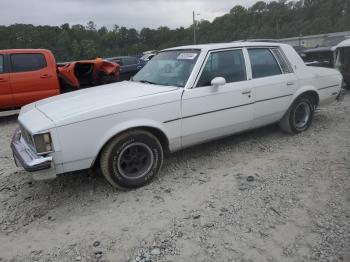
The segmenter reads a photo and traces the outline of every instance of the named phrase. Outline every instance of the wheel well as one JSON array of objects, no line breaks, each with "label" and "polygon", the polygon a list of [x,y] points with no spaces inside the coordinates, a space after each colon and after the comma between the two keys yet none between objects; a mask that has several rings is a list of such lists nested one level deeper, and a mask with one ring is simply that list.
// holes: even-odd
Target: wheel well
[{"label": "wheel well", "polygon": [[104,144],[98,153],[98,154],[93,163],[92,167],[97,167],[99,166],[99,162],[98,160],[100,157],[100,155],[105,146],[115,137],[125,132],[132,131],[130,130],[135,130],[139,129],[140,130],[144,130],[149,132],[155,136],[159,141],[162,147],[165,154],[168,154],[169,152],[169,143],[168,139],[164,133],[160,130],[154,127],[140,126],[141,127],[136,127],[124,130],[120,132],[112,137],[107,141]]},{"label": "wheel well", "polygon": [[165,154],[169,153],[169,142],[167,136],[160,130],[156,128],[150,127],[141,127],[139,128],[132,128],[135,129],[142,129],[147,131],[153,134],[158,139],[161,144]]},{"label": "wheel well", "polygon": [[308,96],[313,99],[314,105],[317,107],[319,104],[319,96],[316,91],[307,91],[303,93],[298,96],[298,98],[304,96]]}]

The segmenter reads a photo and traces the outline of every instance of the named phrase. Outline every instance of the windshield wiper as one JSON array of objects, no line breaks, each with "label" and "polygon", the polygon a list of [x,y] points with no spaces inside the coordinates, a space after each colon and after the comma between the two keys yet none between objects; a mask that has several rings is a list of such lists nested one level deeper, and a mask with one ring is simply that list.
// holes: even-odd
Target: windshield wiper
[{"label": "windshield wiper", "polygon": [[140,83],[145,83],[149,84],[158,85],[156,83],[146,80],[139,80]]},{"label": "windshield wiper", "polygon": [[[162,84],[156,83],[146,80],[138,80],[137,82],[150,84],[155,85],[168,86],[183,87],[182,85],[168,83],[166,84]],[[135,81],[134,79],[133,81]]]}]

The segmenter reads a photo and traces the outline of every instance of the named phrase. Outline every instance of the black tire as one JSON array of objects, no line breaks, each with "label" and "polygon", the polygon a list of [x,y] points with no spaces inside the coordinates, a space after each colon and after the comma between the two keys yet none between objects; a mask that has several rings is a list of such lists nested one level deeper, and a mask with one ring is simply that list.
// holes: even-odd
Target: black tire
[{"label": "black tire", "polygon": [[112,139],[104,148],[101,153],[100,160],[100,165],[102,173],[104,176],[112,186],[120,188],[137,188],[143,186],[152,180],[159,172],[161,168],[163,160],[163,149],[158,139],[152,134],[144,130],[132,130],[121,134]]},{"label": "black tire", "polygon": [[285,132],[291,134],[297,134],[306,131],[311,125],[313,120],[315,107],[314,101],[311,97],[307,96],[301,96],[294,101],[292,105],[282,119],[279,124],[280,128]]}]

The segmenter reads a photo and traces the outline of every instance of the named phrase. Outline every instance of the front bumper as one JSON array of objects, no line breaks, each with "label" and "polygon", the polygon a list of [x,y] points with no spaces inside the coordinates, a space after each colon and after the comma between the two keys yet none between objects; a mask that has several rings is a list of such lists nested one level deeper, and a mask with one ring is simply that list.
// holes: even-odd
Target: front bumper
[{"label": "front bumper", "polygon": [[41,176],[44,175],[44,179],[50,179],[56,177],[55,171],[53,165],[53,156],[38,156],[27,144],[21,136],[21,132],[20,129],[17,129],[12,139],[11,146],[16,166],[22,166],[26,171],[30,172],[34,175],[39,175],[38,180],[42,180]]}]

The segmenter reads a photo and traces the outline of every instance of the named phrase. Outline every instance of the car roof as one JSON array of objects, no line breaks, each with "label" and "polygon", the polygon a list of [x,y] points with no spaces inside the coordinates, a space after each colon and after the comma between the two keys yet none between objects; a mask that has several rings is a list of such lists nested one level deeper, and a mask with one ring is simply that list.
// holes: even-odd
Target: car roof
[{"label": "car roof", "polygon": [[51,53],[51,51],[46,49],[6,49],[4,50],[0,50],[0,52],[8,54],[9,53],[14,53],[12,54],[21,53]]},{"label": "car roof", "polygon": [[350,38],[348,39],[347,39],[341,42],[336,46],[337,48],[342,47],[349,47],[350,45]]},{"label": "car roof", "polygon": [[192,45],[169,48],[162,51],[181,50],[199,50],[206,51],[218,49],[232,48],[247,47],[261,47],[282,46],[287,44],[283,44],[275,42],[232,42],[228,43],[216,43],[210,44]]}]

